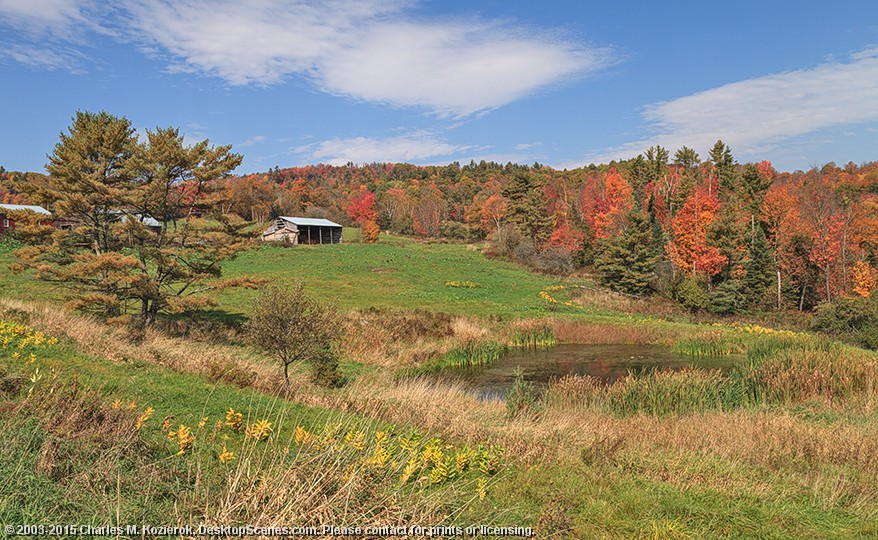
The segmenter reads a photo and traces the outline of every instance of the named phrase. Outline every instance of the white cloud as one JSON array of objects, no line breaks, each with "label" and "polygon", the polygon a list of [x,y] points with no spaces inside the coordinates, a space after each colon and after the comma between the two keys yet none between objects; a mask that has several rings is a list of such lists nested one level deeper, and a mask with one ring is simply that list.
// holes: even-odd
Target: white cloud
[{"label": "white cloud", "polygon": [[51,70],[66,69],[75,72],[79,71],[78,65],[83,55],[74,49],[63,47],[43,47],[20,44],[13,44],[0,47],[0,60],[9,60],[29,66]]},{"label": "white cloud", "polygon": [[222,78],[232,84],[278,84],[292,75],[304,75],[323,92],[400,107],[423,107],[441,114],[462,116],[502,106],[545,87],[603,67],[611,60],[606,49],[588,48],[540,30],[518,28],[496,22],[472,21],[423,22],[410,19],[406,14],[407,2],[371,0],[338,0],[319,2],[312,0],[260,0],[251,2],[194,0],[158,1],[128,0],[131,23],[147,44],[156,45],[175,56],[173,69],[205,72]]},{"label": "white cloud", "polygon": [[[44,50],[44,57],[72,45],[82,46],[93,33],[109,35],[122,42],[134,41],[139,51],[151,58],[166,57],[171,72],[196,72],[218,77],[233,85],[284,83],[292,77],[303,77],[323,92],[369,102],[426,109],[443,116],[465,117],[494,109],[548,87],[600,69],[612,61],[609,50],[586,46],[552,31],[475,18],[430,20],[412,15],[415,0],[121,0],[112,7],[96,0],[0,0],[0,24],[30,38],[30,46]],[[54,62],[34,60],[38,55],[4,55],[34,65],[52,66]]]},{"label": "white cloud", "polygon": [[586,156],[585,163],[632,157],[654,144],[660,144],[672,150],[687,145],[704,153],[718,139],[725,141],[737,155],[756,156],[767,146],[830,127],[878,120],[878,48],[852,55],[852,61],[845,63],[830,62],[813,68],[791,71],[740,81],[670,101],[648,105],[642,115],[654,135]]},{"label": "white cloud", "polygon": [[247,139],[243,142],[238,145],[240,147],[248,147],[266,140],[266,137],[261,135],[256,135]]},{"label": "white cloud", "polygon": [[331,165],[343,165],[349,162],[360,164],[378,162],[398,162],[421,163],[432,158],[447,157],[459,152],[475,148],[471,146],[452,144],[441,140],[427,132],[416,132],[401,136],[382,138],[359,137],[342,139],[337,138],[303,146],[292,149],[292,153],[301,155],[311,162],[319,162]]},{"label": "white cloud", "polygon": [[26,26],[30,29],[46,31],[50,29],[56,31],[61,28],[68,28],[78,23],[84,22],[85,18],[82,12],[84,4],[81,0],[39,0],[33,1],[11,0],[0,0],[0,13],[7,24],[14,23],[19,26]]}]

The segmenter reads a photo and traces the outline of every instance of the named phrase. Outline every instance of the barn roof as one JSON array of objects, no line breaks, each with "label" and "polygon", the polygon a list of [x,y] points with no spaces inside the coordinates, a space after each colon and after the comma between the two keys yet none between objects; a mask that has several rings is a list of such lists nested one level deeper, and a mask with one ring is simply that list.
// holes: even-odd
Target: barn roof
[{"label": "barn roof", "polygon": [[280,216],[280,219],[292,223],[297,226],[313,226],[336,227],[341,227],[343,226],[329,220],[321,218],[306,218],[296,217]]},{"label": "barn roof", "polygon": [[51,215],[51,212],[40,206],[34,205],[7,204],[0,204],[0,210],[14,211],[23,210],[29,210],[41,214],[47,215]]}]

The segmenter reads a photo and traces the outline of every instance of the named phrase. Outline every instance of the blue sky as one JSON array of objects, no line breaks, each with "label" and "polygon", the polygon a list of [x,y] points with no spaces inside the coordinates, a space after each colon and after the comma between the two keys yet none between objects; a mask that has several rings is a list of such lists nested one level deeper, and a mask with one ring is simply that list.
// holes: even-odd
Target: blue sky
[{"label": "blue sky", "polygon": [[704,156],[717,138],[727,141],[739,162],[769,159],[781,170],[806,169],[815,164],[878,161],[878,3],[873,0],[842,2],[664,2],[323,0],[119,0],[111,10],[98,0],[0,0],[0,104],[4,126],[0,133],[0,164],[11,170],[42,171],[48,155],[77,109],[125,115],[139,130],[178,125],[190,141],[208,138],[215,144],[230,144],[246,157],[239,173],[304,164],[389,161],[434,164],[487,160],[545,164],[566,169],[633,155],[656,143],[674,150],[686,144]]}]

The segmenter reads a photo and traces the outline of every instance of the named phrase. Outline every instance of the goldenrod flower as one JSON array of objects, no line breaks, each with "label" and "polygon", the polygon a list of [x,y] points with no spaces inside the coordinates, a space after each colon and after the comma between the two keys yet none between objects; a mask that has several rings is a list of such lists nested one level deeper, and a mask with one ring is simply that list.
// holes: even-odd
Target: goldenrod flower
[{"label": "goldenrod flower", "polygon": [[[154,409],[151,407],[147,407],[143,414],[140,415],[137,420],[135,425],[135,429],[140,429],[152,415],[154,413]],[[122,405],[120,400],[116,400],[118,403],[118,407],[114,401],[114,408],[118,408]]]},{"label": "goldenrod flower", "polygon": [[236,431],[240,431],[242,429],[243,421],[243,417],[242,413],[234,411],[233,407],[229,409],[226,414],[226,420],[225,424],[231,428]]},{"label": "goldenrod flower", "polygon": [[219,455],[219,460],[220,458],[221,463],[225,464],[230,462],[235,458],[234,453],[228,450],[227,450],[226,446],[223,446],[222,451]]},{"label": "goldenrod flower", "polygon": [[259,420],[248,426],[245,433],[245,437],[249,439],[264,440],[268,438],[272,431],[271,427],[271,423],[266,420]]}]

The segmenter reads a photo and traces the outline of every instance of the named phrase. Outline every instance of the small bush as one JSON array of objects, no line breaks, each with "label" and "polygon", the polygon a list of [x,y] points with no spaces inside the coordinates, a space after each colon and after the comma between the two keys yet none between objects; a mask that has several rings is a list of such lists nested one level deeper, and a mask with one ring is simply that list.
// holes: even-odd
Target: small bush
[{"label": "small bush", "polygon": [[537,391],[533,382],[525,380],[523,370],[516,368],[515,373],[515,380],[506,397],[507,418],[512,419],[524,415],[537,415],[541,410],[541,405]]},{"label": "small bush", "polygon": [[704,287],[701,282],[693,278],[685,278],[675,287],[675,299],[684,307],[692,312],[702,311],[708,307],[709,303],[709,297]]},{"label": "small bush", "polygon": [[573,260],[571,254],[562,248],[553,247],[535,254],[531,257],[530,264],[535,270],[555,275],[565,275],[573,272]]},{"label": "small bush", "polygon": [[878,350],[878,296],[874,295],[870,297],[843,297],[830,304],[825,303],[818,306],[813,325],[813,329],[835,335],[874,350]]},{"label": "small bush", "polygon": [[362,238],[364,243],[377,243],[379,239],[380,227],[373,221],[367,221],[362,224],[361,229]]}]

